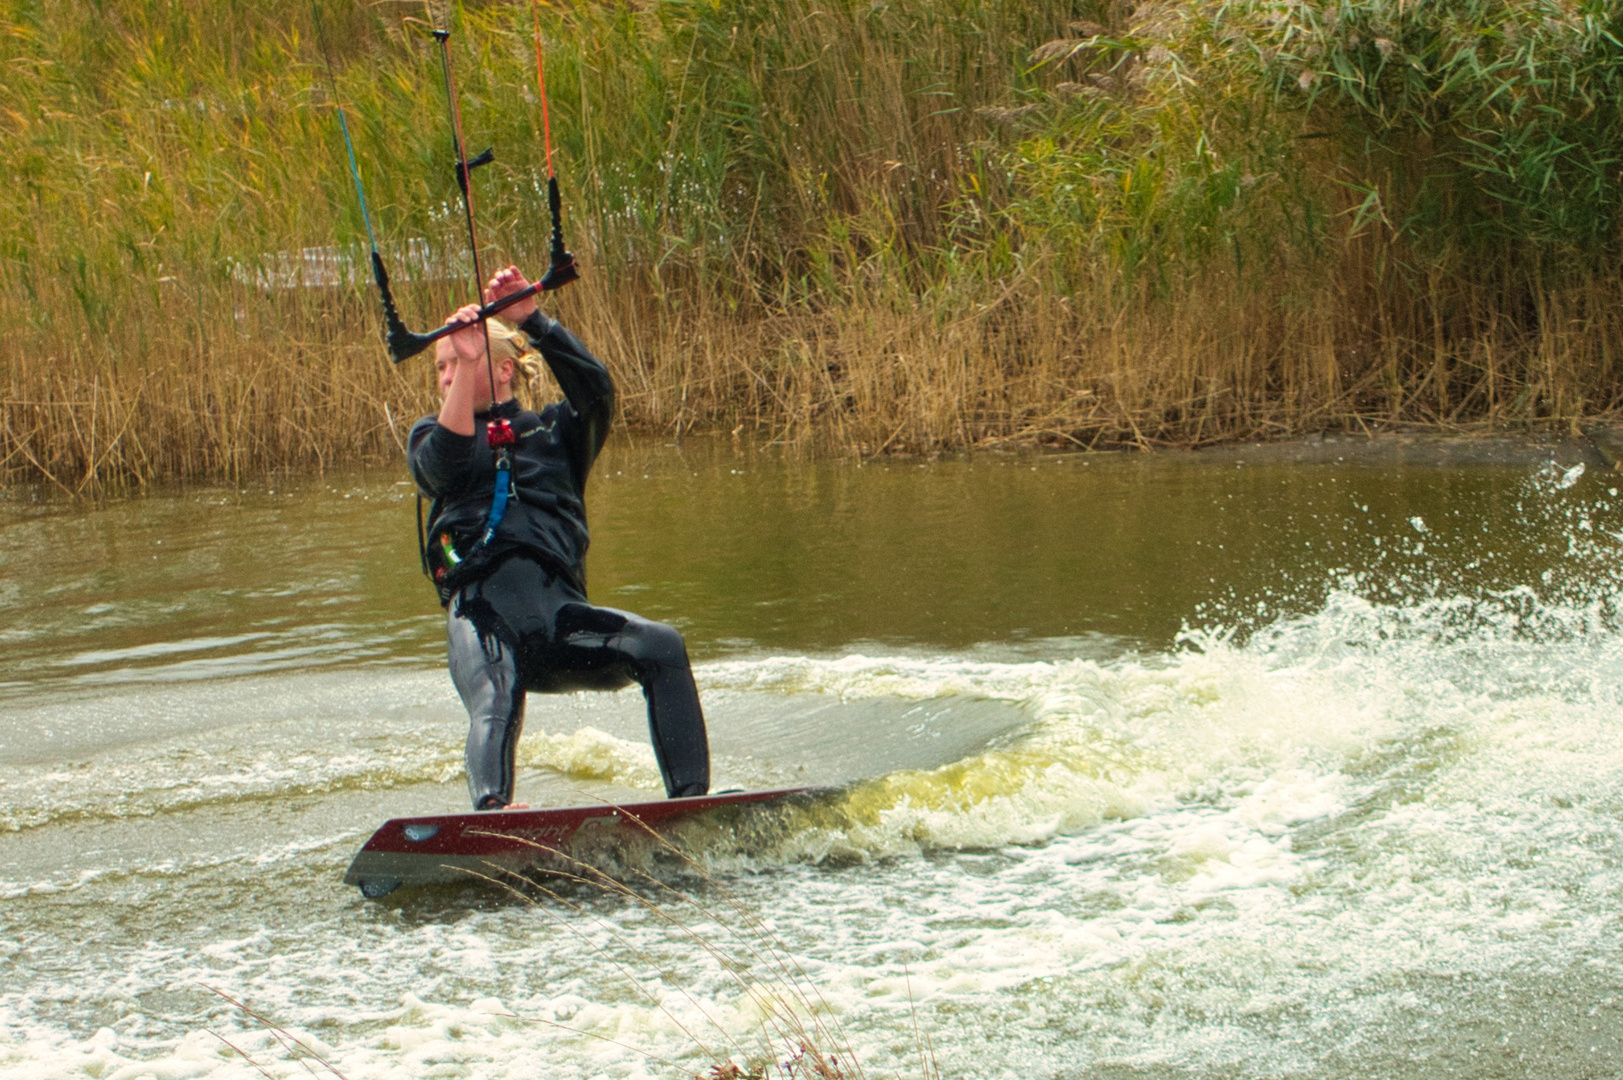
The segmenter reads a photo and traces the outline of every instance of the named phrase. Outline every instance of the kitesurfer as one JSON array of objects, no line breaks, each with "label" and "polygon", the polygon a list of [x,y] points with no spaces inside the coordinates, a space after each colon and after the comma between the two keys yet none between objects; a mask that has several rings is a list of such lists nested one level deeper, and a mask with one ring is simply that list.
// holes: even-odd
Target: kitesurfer
[{"label": "kitesurfer", "polygon": [[[502,312],[518,326],[516,331],[493,318],[481,327],[475,305],[463,306],[446,321],[467,326],[435,342],[442,410],[415,423],[407,447],[411,473],[422,494],[432,500],[424,536],[424,561],[447,609],[449,670],[470,718],[465,770],[475,810],[506,808],[513,801],[515,758],[528,690],[540,693],[620,689],[635,681],[644,691],[654,752],[670,798],[705,794],[709,783],[708,743],[698,695],[682,636],[667,625],[587,602],[583,564],[589,540],[584,503],[586,477],[608,434],[615,395],[609,372],[573,334],[525,298]],[[533,385],[542,375],[536,352],[547,363],[565,398],[532,412],[513,397],[518,375]],[[508,267],[491,278],[485,296],[487,304],[529,287],[518,268]]]}]

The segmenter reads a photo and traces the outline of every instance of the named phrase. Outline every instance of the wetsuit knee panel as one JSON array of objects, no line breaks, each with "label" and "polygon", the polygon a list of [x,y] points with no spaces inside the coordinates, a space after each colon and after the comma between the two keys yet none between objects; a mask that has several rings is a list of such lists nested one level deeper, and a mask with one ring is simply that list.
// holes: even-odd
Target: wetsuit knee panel
[{"label": "wetsuit knee panel", "polygon": [[644,664],[687,666],[688,662],[684,639],[679,631],[666,624],[639,619],[629,622],[617,641],[623,653]]}]

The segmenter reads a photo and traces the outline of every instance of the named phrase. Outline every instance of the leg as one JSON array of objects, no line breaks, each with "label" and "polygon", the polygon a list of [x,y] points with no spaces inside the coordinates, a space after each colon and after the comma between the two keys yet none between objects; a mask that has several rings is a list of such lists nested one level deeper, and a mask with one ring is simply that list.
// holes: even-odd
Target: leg
[{"label": "leg", "polygon": [[449,665],[453,681],[469,714],[470,724],[465,756],[469,793],[475,810],[502,808],[513,800],[516,749],[523,723],[525,692],[517,669],[515,649],[493,632],[482,633],[465,612],[460,612],[465,594],[452,600],[448,612]]},{"label": "leg", "polygon": [[548,652],[548,666],[578,688],[593,687],[628,675],[642,686],[647,704],[651,741],[669,797],[705,794],[709,784],[709,750],[702,710],[683,639],[675,629],[631,614],[576,602],[557,609],[554,645]]}]

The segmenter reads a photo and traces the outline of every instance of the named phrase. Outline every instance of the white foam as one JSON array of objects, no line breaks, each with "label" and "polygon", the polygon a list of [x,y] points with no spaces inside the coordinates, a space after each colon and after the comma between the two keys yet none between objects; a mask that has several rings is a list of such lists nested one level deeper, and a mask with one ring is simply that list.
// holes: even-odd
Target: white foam
[{"label": "white foam", "polygon": [[[784,1025],[819,1023],[873,1075],[920,1072],[915,1023],[951,1073],[1045,1075],[1110,1063],[1271,1075],[1322,1071],[1326,1046],[1347,1054],[1416,1005],[1409,985],[1427,978],[1528,976],[1596,966],[1608,978],[1622,977],[1614,852],[1623,841],[1623,642],[1613,625],[1617,591],[1603,573],[1590,585],[1385,599],[1351,579],[1308,613],[1275,620],[1244,642],[1224,626],[1192,631],[1166,656],[1012,664],[870,656],[770,658],[710,665],[699,673],[706,691],[886,702],[979,697],[1017,705],[1029,723],[956,762],[887,774],[811,808],[787,835],[740,839],[719,886],[685,880],[674,893],[643,883],[656,905],[569,893],[536,907],[469,905],[437,917],[397,916],[386,907],[267,909],[268,926],[216,933],[188,947],[159,941],[65,979],[49,974],[20,941],[0,949],[0,1077],[258,1076],[204,1031],[220,1030],[280,1078],[300,1072],[280,1044],[194,990],[215,984],[314,1040],[346,1076],[663,1076],[708,1068],[705,1052],[784,1061]],[[645,744],[594,727],[527,734],[525,764],[646,787],[658,784]],[[404,776],[456,768],[459,727],[412,744],[403,721]],[[304,768],[360,769],[312,740]],[[160,993],[184,1000],[164,1019],[135,1003]],[[135,1018],[93,1027],[82,1017],[119,1012]],[[1574,530],[1586,543],[1614,545],[1602,530]],[[1426,542],[1448,542],[1434,520]]]},{"label": "white foam", "polygon": [[561,733],[539,732],[530,734],[520,743],[518,760],[525,766],[550,768],[565,776],[580,779],[609,781],[619,785],[663,793],[664,788],[652,749],[646,741],[636,743],[615,737],[590,725],[571,732]]}]

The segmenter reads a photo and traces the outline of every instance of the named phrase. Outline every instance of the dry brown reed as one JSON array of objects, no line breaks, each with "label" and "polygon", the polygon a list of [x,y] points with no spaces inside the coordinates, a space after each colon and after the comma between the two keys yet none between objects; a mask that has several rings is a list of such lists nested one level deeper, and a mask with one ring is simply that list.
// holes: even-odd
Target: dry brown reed
[{"label": "dry brown reed", "polygon": [[[1175,303],[1091,304],[1087,295],[1056,296],[1036,282],[1017,282],[989,301],[968,300],[954,313],[862,303],[834,311],[743,320],[688,314],[663,326],[651,346],[628,340],[616,357],[625,415],[634,426],[668,432],[744,428],[773,440],[870,455],[1016,443],[1092,448],[1191,446],[1330,430],[1367,433],[1405,423],[1461,431],[1533,424],[1569,429],[1583,418],[1616,413],[1623,400],[1614,344],[1623,332],[1623,289],[1603,279],[1549,292],[1536,335],[1501,314],[1498,296],[1449,297],[1462,310],[1448,322],[1423,298],[1372,303],[1355,280],[1325,280],[1301,306],[1282,308],[1268,294],[1236,288],[1232,279],[1216,274],[1191,283]],[[639,322],[605,307],[580,318],[591,341],[610,339],[618,326]]]},{"label": "dry brown reed", "polygon": [[[1548,295],[1536,338],[1501,316],[1495,297],[1471,297],[1461,316],[1469,336],[1442,325],[1427,304],[1361,306],[1358,290],[1326,282],[1316,303],[1287,311],[1216,276],[1193,285],[1179,303],[1090,308],[1083,296],[1055,296],[1033,283],[951,314],[865,303],[826,312],[739,317],[692,307],[674,313],[638,294],[616,296],[588,277],[557,311],[608,360],[619,384],[622,421],[633,430],[684,433],[721,430],[838,453],[923,452],[1013,442],[1077,447],[1190,446],[1324,430],[1365,431],[1408,422],[1459,430],[1533,422],[1569,426],[1620,407],[1615,342],[1623,339],[1623,296],[1615,283],[1599,281]],[[12,364],[0,408],[0,462],[15,472],[31,471],[67,494],[92,494],[122,480],[251,476],[276,468],[317,469],[396,456],[412,419],[432,409],[432,387],[424,366],[396,368],[384,362],[366,317],[353,310],[329,340],[274,335],[274,349],[258,348],[234,332],[223,342],[211,330],[168,346],[166,362],[147,366],[109,364],[90,346]],[[1548,403],[1541,416],[1529,418],[1529,401]]]}]

